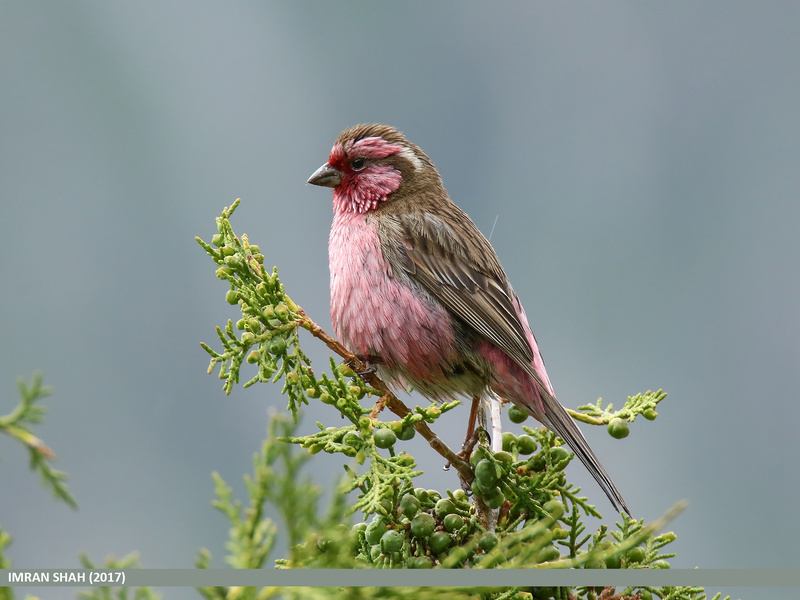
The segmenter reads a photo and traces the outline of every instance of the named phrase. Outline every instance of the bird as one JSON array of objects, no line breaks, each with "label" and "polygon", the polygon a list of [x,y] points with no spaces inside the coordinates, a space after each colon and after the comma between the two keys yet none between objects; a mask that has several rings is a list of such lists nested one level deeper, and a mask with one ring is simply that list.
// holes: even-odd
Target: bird
[{"label": "bird", "polygon": [[569,413],[557,399],[524,310],[490,242],[467,215],[450,198],[431,159],[396,128],[382,124],[360,124],[344,130],[336,140],[325,163],[310,176],[308,183],[333,189],[333,220],[329,237],[331,320],[336,335],[352,353],[366,360],[393,389],[408,389],[409,385],[428,399],[441,400],[484,396],[491,392],[514,403],[563,439],[596,480],[616,510],[629,511],[625,501]]}]

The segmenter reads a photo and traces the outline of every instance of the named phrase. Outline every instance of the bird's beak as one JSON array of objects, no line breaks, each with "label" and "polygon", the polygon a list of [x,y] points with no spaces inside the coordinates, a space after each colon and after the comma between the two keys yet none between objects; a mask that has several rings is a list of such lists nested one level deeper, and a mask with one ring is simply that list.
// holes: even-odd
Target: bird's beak
[{"label": "bird's beak", "polygon": [[336,169],[325,163],[311,175],[307,182],[311,184],[334,188],[338,186],[342,181],[342,173]]}]

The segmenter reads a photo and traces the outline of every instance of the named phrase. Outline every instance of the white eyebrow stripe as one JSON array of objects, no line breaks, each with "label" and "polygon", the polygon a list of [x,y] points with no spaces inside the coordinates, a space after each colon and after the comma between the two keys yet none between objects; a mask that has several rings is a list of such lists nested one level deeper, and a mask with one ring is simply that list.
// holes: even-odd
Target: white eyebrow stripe
[{"label": "white eyebrow stripe", "polygon": [[421,170],[423,165],[421,160],[419,158],[411,149],[404,147],[397,155],[407,159],[413,165],[415,170],[417,171]]}]

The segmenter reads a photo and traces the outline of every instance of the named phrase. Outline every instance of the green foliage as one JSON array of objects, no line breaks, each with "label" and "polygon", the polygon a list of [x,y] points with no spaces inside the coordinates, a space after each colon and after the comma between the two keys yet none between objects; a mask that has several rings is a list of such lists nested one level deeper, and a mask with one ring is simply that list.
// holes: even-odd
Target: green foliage
[{"label": "green foliage", "polygon": [[[309,482],[298,483],[294,467],[270,473],[269,485],[248,484],[251,498],[250,515],[263,515],[263,502],[274,502],[283,516],[292,543],[287,557],[276,561],[280,568],[296,568],[668,568],[672,554],[662,551],[676,536],[658,531],[683,507],[678,506],[662,520],[648,524],[623,514],[613,531],[603,524],[595,534],[585,533],[585,516],[603,517],[565,476],[564,469],[574,456],[553,433],[541,428],[523,427],[524,435],[503,434],[503,452],[491,452],[484,433],[470,459],[471,476],[462,481],[463,488],[443,493],[413,487],[412,479],[420,473],[412,456],[398,447],[422,423],[434,423],[457,402],[402,411],[400,420],[384,421],[378,418],[387,398],[384,386],[368,385],[347,366],[331,361],[329,374],[315,375],[299,346],[297,329],[304,326],[342,356],[347,356],[288,298],[275,270],[266,275],[258,248],[235,236],[228,220],[238,204],[238,200],[217,219],[218,232],[211,245],[197,239],[218,266],[217,275],[231,284],[225,300],[240,307],[241,317],[235,326],[243,333],[237,338],[231,321],[217,332],[224,350],[219,353],[204,345],[211,358],[210,373],[217,365],[227,394],[238,381],[241,367],[246,361],[257,366],[258,372],[247,384],[284,379],[283,391],[289,398],[289,407],[296,423],[298,407],[314,398],[333,408],[348,424],[328,427],[318,422],[318,433],[296,437],[288,421],[275,415],[269,438],[257,460],[255,481],[259,481],[258,465],[271,464],[266,457],[281,457],[285,465],[301,465],[286,442],[305,448],[310,456],[322,451],[342,455],[346,478],[335,495],[327,520],[318,519],[317,494]],[[706,597],[701,588],[629,588],[618,594],[613,589],[563,588],[431,590],[437,598],[596,598],[640,600],[648,596],[676,600],[699,600]],[[229,563],[245,565],[255,555],[259,567],[271,548],[274,534],[261,520],[261,537],[253,539],[258,523],[241,517],[241,506],[230,501],[230,490],[218,480],[216,505],[232,522]],[[570,413],[582,422],[608,426],[613,437],[624,438],[637,415],[654,420],[657,406],[667,395],[660,390],[630,397],[620,411],[602,407],[602,400]],[[402,598],[408,590],[359,588],[331,589],[281,589],[281,597],[326,598]],[[303,506],[282,504],[281,495],[263,490],[287,489],[299,485],[308,501]],[[279,592],[273,588],[244,589],[238,598],[267,598]],[[347,516],[360,510],[368,520],[346,528]],[[228,593],[224,588],[204,588],[206,598],[222,598]],[[343,497],[355,490],[358,497],[348,506]],[[427,590],[413,589],[413,598],[426,598]],[[207,553],[197,560],[200,567],[208,565]],[[381,399],[373,407],[363,404],[376,396]],[[514,414],[513,422],[525,420]]]},{"label": "green foliage", "polygon": [[594,425],[608,425],[609,434],[618,439],[626,438],[628,433],[627,422],[631,423],[640,415],[651,421],[656,419],[657,415],[656,408],[659,403],[666,398],[667,394],[660,389],[655,392],[649,391],[628,397],[621,410],[613,411],[613,404],[609,403],[607,407],[602,408],[602,398],[599,398],[595,404],[589,404],[578,407],[580,412],[569,410],[570,414],[579,421]]},{"label": "green foliage", "polygon": [[[245,477],[248,499],[245,507],[218,473],[213,474],[216,495],[213,505],[231,524],[225,562],[235,568],[267,568],[280,530],[289,542],[287,555],[274,561],[278,568],[352,569],[365,568],[512,568],[669,569],[669,546],[676,534],[661,530],[684,507],[679,504],[660,520],[650,523],[622,514],[613,529],[603,523],[595,533],[586,532],[585,517],[603,517],[563,472],[574,456],[550,430],[522,426],[524,434],[503,433],[503,451],[493,452],[482,430],[467,463],[458,459],[428,428],[459,403],[455,402],[408,409],[388,392],[382,382],[364,372],[364,380],[347,365],[330,361],[330,374],[315,374],[299,345],[298,328],[305,328],[346,359],[350,354],[324,332],[288,297],[275,269],[267,274],[259,247],[234,234],[229,221],[238,200],[217,219],[218,232],[210,244],[197,240],[217,264],[217,276],[229,283],[225,301],[240,308],[241,317],[216,330],[223,350],[202,345],[211,357],[209,373],[218,368],[226,394],[239,382],[242,368],[253,368],[256,374],[243,385],[282,381],[291,415],[271,413],[266,439],[253,461],[253,475]],[[705,591],[695,587],[563,588],[421,588],[409,587],[279,588],[217,587],[197,588],[206,599],[316,599],[577,600],[705,600]],[[46,409],[35,403],[49,394],[37,374],[29,386],[20,381],[21,402],[15,410],[0,419],[0,430],[21,441],[31,452],[31,465],[57,497],[74,507],[76,503],[64,485],[65,475],[49,467],[53,454],[27,427],[40,422]],[[599,400],[570,413],[582,422],[609,427],[612,435],[622,440],[639,414],[651,422],[666,394],[660,390],[630,397],[619,411]],[[452,460],[462,477],[461,488],[443,492],[413,486],[413,479],[421,473],[414,458],[401,447],[419,431],[436,450]],[[302,473],[303,466],[320,451],[341,456],[344,473],[325,511],[320,506],[321,489]],[[329,427],[317,422],[319,432],[297,437],[298,408],[315,400],[331,408],[332,421],[346,424]],[[85,600],[155,600],[159,596],[149,588],[97,587],[78,595]],[[137,554],[108,559],[102,566],[108,569],[140,568]],[[0,527],[0,569],[12,566],[4,553],[12,538]],[[212,554],[203,548],[196,559],[196,568],[209,568]],[[390,421],[379,418],[385,405],[399,416]],[[12,589],[0,587],[0,600],[13,600]],[[97,568],[85,554],[79,558],[84,568]],[[280,524],[266,516],[271,510],[280,516]],[[521,423],[526,415],[519,413],[510,420]],[[351,525],[355,512],[365,519]]]},{"label": "green foliage", "polygon": [[[7,547],[11,545],[12,540],[10,535],[0,526],[0,569],[7,569],[11,568],[11,561],[6,557],[4,552]],[[0,592],[0,599],[3,598],[1,590]]]},{"label": "green foliage", "polygon": [[295,417],[299,406],[308,402],[304,389],[318,387],[308,366],[310,361],[299,348],[297,336],[298,316],[295,305],[286,295],[275,270],[270,276],[263,268],[263,256],[256,245],[251,245],[245,234],[239,239],[233,232],[228,219],[238,205],[238,200],[217,219],[219,233],[213,237],[213,246],[197,238],[198,242],[218,265],[216,276],[230,284],[225,300],[240,307],[242,317],[235,323],[235,330],[243,332],[237,336],[231,319],[224,328],[217,327],[217,334],[224,350],[220,354],[205,344],[201,344],[211,357],[209,373],[219,366],[219,378],[224,380],[223,390],[228,394],[239,381],[241,367],[246,361],[257,366],[257,374],[243,385],[248,387],[260,381],[276,381],[286,375],[283,391],[289,399],[289,408]]},{"label": "green foliage", "polygon": [[[96,586],[87,591],[79,591],[77,595],[81,600],[159,600],[162,596],[148,587],[133,588],[125,586]],[[142,568],[138,554],[134,552],[126,556],[118,559],[112,556],[105,559],[102,565],[98,565],[89,558],[85,553],[80,555],[81,567],[88,569],[95,569],[100,568],[117,570]]]},{"label": "green foliage", "polygon": [[[249,506],[244,511],[240,501],[231,501],[232,491],[217,473],[213,474],[216,486],[216,498],[213,505],[228,518],[231,524],[230,539],[227,544],[228,554],[226,562],[235,568],[262,568],[274,546],[277,527],[265,514],[266,505],[272,504],[277,508],[283,518],[290,548],[300,543],[308,533],[322,526],[316,514],[317,503],[320,492],[319,488],[308,479],[301,478],[300,469],[311,458],[309,454],[293,452],[292,447],[281,440],[283,436],[292,435],[295,425],[283,415],[274,414],[270,420],[268,434],[260,453],[254,456],[254,474],[245,478],[249,499]],[[206,568],[212,555],[204,549],[195,564],[200,568]]]},{"label": "green foliage", "polygon": [[56,497],[76,510],[78,504],[65,486],[66,474],[53,468],[49,462],[55,458],[55,454],[37,437],[32,433],[28,426],[39,424],[43,421],[46,412],[46,408],[36,403],[52,393],[52,388],[42,385],[43,378],[41,374],[35,373],[29,385],[21,378],[17,381],[21,400],[12,412],[6,415],[0,416],[0,432],[5,433],[22,443],[29,451],[31,469],[38,472],[44,485],[51,490]]}]

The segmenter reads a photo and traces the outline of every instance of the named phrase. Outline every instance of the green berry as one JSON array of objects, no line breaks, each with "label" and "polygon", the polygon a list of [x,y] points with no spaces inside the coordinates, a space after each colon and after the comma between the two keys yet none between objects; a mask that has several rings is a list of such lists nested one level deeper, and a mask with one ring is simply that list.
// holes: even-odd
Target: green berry
[{"label": "green berry", "polygon": [[388,527],[382,518],[376,517],[368,524],[365,533],[365,540],[371,545],[377,544],[380,542],[382,535],[388,531]]},{"label": "green berry", "polygon": [[651,421],[656,419],[658,413],[653,409],[649,408],[644,411],[643,410],[642,416],[643,414],[644,418]]},{"label": "green berry", "polygon": [[535,456],[528,459],[527,463],[530,469],[535,472],[543,472],[546,467],[546,462],[544,457],[542,453],[540,453]]},{"label": "green berry", "polygon": [[370,558],[374,563],[379,558],[382,552],[381,547],[379,543],[378,543],[371,546],[370,551]]},{"label": "green berry", "polygon": [[348,388],[349,392],[359,400],[363,398],[365,394],[365,390],[363,387],[356,385],[349,385]]},{"label": "green berry", "polygon": [[496,509],[501,507],[505,501],[505,497],[499,487],[495,487],[489,494],[484,497],[484,501],[487,506],[492,509]]},{"label": "green berry", "polygon": [[550,455],[552,464],[557,464],[563,462],[569,458],[569,454],[568,450],[560,446],[550,449]]},{"label": "green berry", "polygon": [[497,535],[493,532],[488,531],[483,533],[479,541],[479,546],[484,552],[488,552],[492,550],[498,543],[498,539]]},{"label": "green berry", "polygon": [[505,451],[500,451],[493,454],[494,458],[505,465],[505,466],[509,466],[513,463],[513,459],[512,455]]},{"label": "green berry", "polygon": [[617,554],[606,558],[605,562],[608,569],[619,569],[621,566],[621,555]]},{"label": "green berry", "polygon": [[281,303],[274,307],[274,311],[277,318],[284,322],[288,319],[289,315],[289,309],[285,304]]},{"label": "green berry", "polygon": [[260,352],[257,350],[253,350],[248,354],[247,359],[246,359],[248,363],[253,364],[257,363],[260,358]]},{"label": "green berry", "polygon": [[338,368],[339,373],[344,377],[354,377],[355,373],[351,367],[345,364],[341,364]]},{"label": "green berry", "polygon": [[454,541],[448,533],[442,531],[437,531],[430,535],[428,542],[432,552],[436,554],[440,554],[448,550]]},{"label": "green berry", "polygon": [[458,546],[451,550],[445,559],[452,568],[461,568],[466,561],[468,557],[467,551],[463,548]]},{"label": "green berry", "polygon": [[305,391],[305,395],[310,398],[317,398],[320,396],[320,392],[318,391],[314,388],[307,388]]},{"label": "green berry", "polygon": [[536,442],[531,436],[527,435],[520,435],[517,439],[518,450],[520,454],[527,455],[532,454],[536,450],[537,446]]},{"label": "green berry", "polygon": [[463,489],[457,489],[452,493],[453,500],[457,507],[462,508],[469,508],[469,499],[467,495]]},{"label": "green berry", "polygon": [[242,258],[237,255],[227,256],[224,260],[225,264],[229,267],[234,268],[238,268],[242,266]]},{"label": "green berry", "polygon": [[252,345],[253,342],[255,337],[253,333],[248,331],[246,331],[242,334],[241,338],[241,342],[244,346],[248,346]]},{"label": "green berry", "polygon": [[406,424],[402,427],[400,431],[397,435],[400,440],[407,441],[413,439],[416,433],[415,428],[411,425]]},{"label": "green berry", "polygon": [[335,403],[336,399],[330,394],[326,392],[323,392],[320,396],[320,401],[326,404],[330,405]]},{"label": "green berry", "polygon": [[239,291],[231,289],[226,294],[225,299],[229,304],[234,305],[238,303],[239,297]]},{"label": "green berry", "polygon": [[400,466],[407,467],[411,467],[415,465],[415,460],[412,456],[408,454],[403,451],[396,457],[397,463]]},{"label": "green berry", "polygon": [[513,448],[514,444],[516,440],[516,436],[510,432],[504,432],[502,435],[502,449],[507,452],[511,452]]},{"label": "green berry", "polygon": [[537,556],[537,560],[539,563],[555,561],[560,557],[560,552],[553,544],[549,544],[541,549]]},{"label": "green berry", "polygon": [[227,266],[221,266],[216,270],[215,274],[218,278],[224,280],[233,273],[232,269]]},{"label": "green berry", "polygon": [[221,266],[216,270],[215,274],[218,278],[224,280],[233,273],[232,269],[226,266]]},{"label": "green berry", "polygon": [[400,551],[402,548],[404,540],[404,536],[399,532],[395,530],[388,530],[380,537],[380,545],[383,553],[388,554]]},{"label": "green berry", "polygon": [[529,416],[527,412],[523,409],[515,405],[513,405],[509,408],[508,413],[509,418],[513,423],[518,424],[523,423]]},{"label": "green berry", "polygon": [[283,355],[286,351],[286,341],[280,336],[275,336],[271,337],[267,344],[267,349],[271,354],[276,355]]},{"label": "green berry", "polygon": [[375,445],[380,448],[387,449],[393,446],[397,439],[396,435],[389,428],[382,428],[376,430],[373,435]]},{"label": "green berry", "polygon": [[493,488],[488,488],[482,485],[477,478],[472,482],[471,489],[472,493],[477,497],[482,499],[488,496],[493,490]]},{"label": "green berry", "polygon": [[437,516],[443,519],[445,516],[457,512],[454,503],[448,498],[443,498],[438,500],[435,506],[434,510]]},{"label": "green berry", "polygon": [[646,554],[644,549],[640,547],[635,547],[628,550],[626,554],[626,559],[628,563],[640,563],[644,561],[646,557]]},{"label": "green berry", "polygon": [[417,556],[409,558],[407,565],[408,569],[431,569],[433,566],[432,560],[428,557],[424,556]]},{"label": "green berry", "polygon": [[421,507],[420,502],[413,494],[406,494],[401,499],[399,504],[401,513],[407,517],[412,518],[418,513]]},{"label": "green berry", "polygon": [[479,482],[481,486],[488,488],[493,486],[497,483],[499,476],[496,465],[490,460],[486,459],[480,461],[475,468],[475,477]]},{"label": "green berry", "polygon": [[212,244],[216,245],[218,247],[222,246],[224,242],[224,237],[222,234],[218,233],[219,234],[214,234],[212,238]]},{"label": "green berry", "polygon": [[564,512],[564,507],[562,503],[558,500],[552,499],[544,504],[543,508],[547,513],[551,515],[553,519],[558,520],[563,516]]},{"label": "green berry", "polygon": [[669,563],[665,560],[656,560],[649,564],[650,568],[657,569],[669,569],[670,567]]},{"label": "green berry", "polygon": [[456,514],[449,514],[444,517],[443,522],[445,529],[450,532],[458,531],[462,528],[464,524],[464,520],[460,515]]},{"label": "green berry", "polygon": [[488,458],[489,451],[483,446],[478,446],[472,453],[469,460],[471,467],[475,468],[479,462],[487,458]]},{"label": "green berry", "polygon": [[419,538],[426,538],[434,532],[436,524],[435,519],[429,514],[425,512],[422,512],[415,515],[412,520],[410,525],[410,529],[413,536]]},{"label": "green berry", "polygon": [[421,503],[427,504],[430,500],[429,496],[428,491],[423,488],[414,488],[414,494]]},{"label": "green berry", "polygon": [[628,424],[624,419],[615,416],[609,423],[607,428],[610,435],[616,439],[622,439],[628,436],[630,432]]},{"label": "green berry", "polygon": [[360,436],[356,433],[352,431],[348,431],[345,435],[343,439],[343,443],[349,446],[359,446],[362,440]]}]

